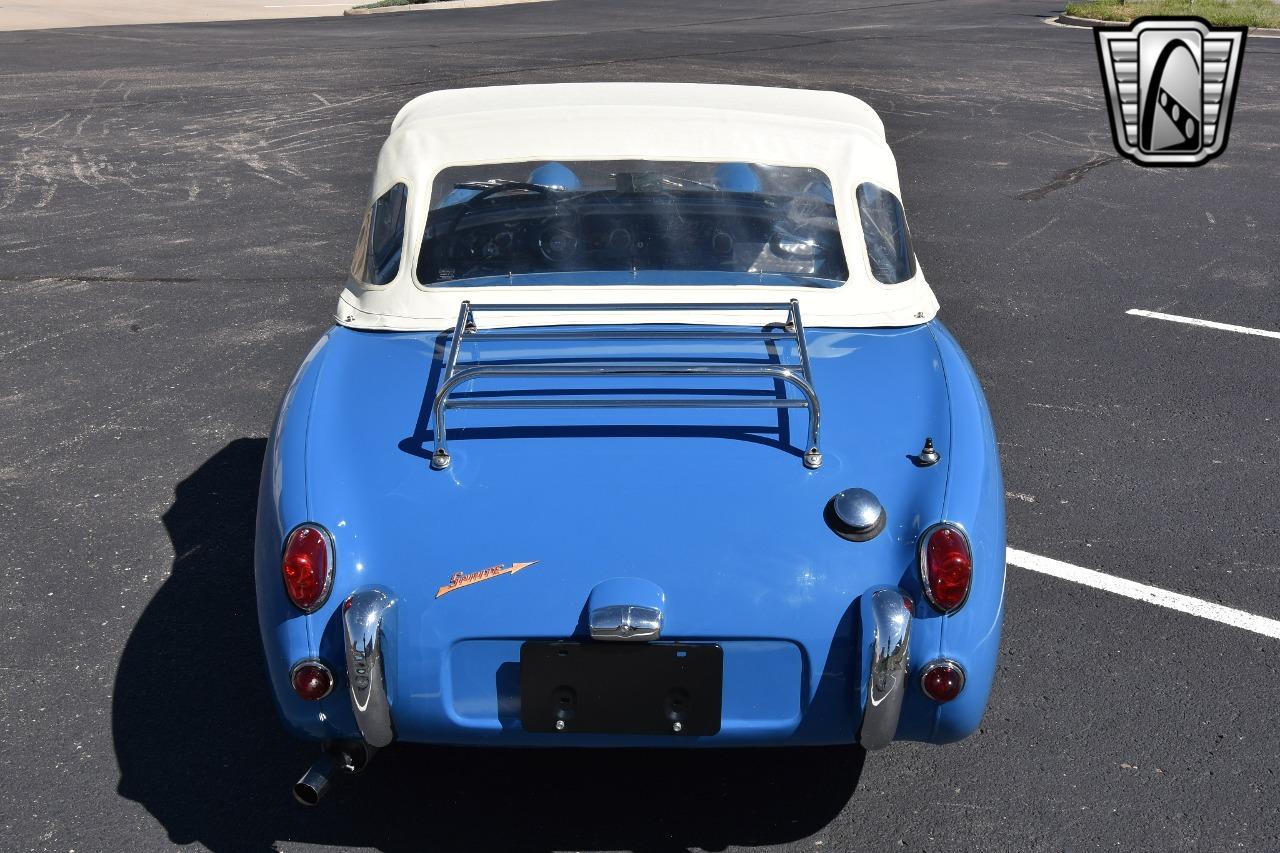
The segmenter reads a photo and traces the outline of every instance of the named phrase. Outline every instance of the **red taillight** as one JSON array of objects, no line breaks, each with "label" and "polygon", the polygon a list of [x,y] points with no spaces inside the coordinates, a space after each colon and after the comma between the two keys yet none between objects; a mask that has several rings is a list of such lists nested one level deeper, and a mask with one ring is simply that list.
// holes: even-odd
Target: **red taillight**
[{"label": "red taillight", "polygon": [[291,683],[297,695],[306,700],[315,701],[323,698],[329,694],[333,687],[333,677],[331,671],[322,662],[315,660],[308,660],[297,663],[291,673]]},{"label": "red taillight", "polygon": [[921,687],[926,696],[935,701],[941,703],[952,701],[958,696],[964,687],[965,677],[963,669],[957,663],[947,660],[940,660],[929,663],[924,669],[921,678]]},{"label": "red taillight", "polygon": [[288,596],[295,605],[306,612],[312,612],[323,604],[328,596],[332,582],[331,550],[327,533],[317,525],[303,525],[294,529],[288,537],[282,561],[282,574]]},{"label": "red taillight", "polygon": [[954,611],[964,603],[968,595],[972,578],[972,559],[967,539],[962,531],[949,525],[938,525],[927,534],[921,550],[921,568],[924,590],[931,603],[938,609],[944,612]]}]

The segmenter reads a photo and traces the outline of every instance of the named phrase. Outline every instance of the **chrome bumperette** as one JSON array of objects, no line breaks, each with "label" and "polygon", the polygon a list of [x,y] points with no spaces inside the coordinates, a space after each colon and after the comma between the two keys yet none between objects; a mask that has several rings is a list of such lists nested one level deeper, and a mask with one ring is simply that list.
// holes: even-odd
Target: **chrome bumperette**
[{"label": "chrome bumperette", "polygon": [[353,592],[343,603],[343,622],[349,690],[354,715],[364,740],[369,746],[382,747],[391,743],[395,736],[386,684],[385,669],[386,635],[394,633],[393,617],[396,599],[384,590],[374,587],[364,587]]},{"label": "chrome bumperette", "polygon": [[660,639],[663,617],[662,611],[656,608],[636,605],[609,605],[592,610],[589,615],[590,634],[593,639],[616,641],[648,641]]},{"label": "chrome bumperette", "polygon": [[[809,427],[802,459],[806,468],[815,469],[822,465],[820,446],[820,403],[816,392],[798,300],[783,303],[756,303],[513,305],[475,305],[463,300],[433,406],[435,444],[431,464],[436,471],[450,467],[445,412],[450,409],[688,408],[735,408],[808,409]],[[592,363],[483,364],[478,358],[459,368],[458,356],[464,342],[479,343],[487,341],[634,340],[687,340],[760,340],[774,353],[777,340],[792,340],[796,345],[799,364],[766,363],[745,364],[711,360],[691,363],[622,360]],[[764,399],[753,396],[710,398],[597,397],[565,399],[548,390],[543,398],[504,399],[501,395],[485,399],[450,397],[457,385],[484,377],[610,377],[614,376],[655,378],[674,377],[764,377],[797,389],[802,399],[784,396]],[[473,313],[481,310],[506,312],[581,311],[608,313],[657,310],[679,312],[714,311],[786,311],[786,318],[778,331],[776,323],[758,332],[719,330],[608,329],[495,332],[478,332]]]},{"label": "chrome bumperette", "polygon": [[881,587],[864,594],[862,608],[864,639],[869,633],[872,644],[872,659],[867,681],[867,699],[859,734],[859,742],[865,749],[872,750],[884,747],[894,739],[907,684],[909,639],[912,619],[910,600],[901,590],[893,587]]}]

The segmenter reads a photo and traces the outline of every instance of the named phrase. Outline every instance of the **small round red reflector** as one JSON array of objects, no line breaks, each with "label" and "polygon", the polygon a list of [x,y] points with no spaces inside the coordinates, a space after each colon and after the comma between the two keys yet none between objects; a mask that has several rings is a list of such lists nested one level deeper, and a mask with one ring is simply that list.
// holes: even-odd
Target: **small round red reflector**
[{"label": "small round red reflector", "polygon": [[966,537],[957,529],[947,526],[940,526],[930,534],[924,550],[924,579],[927,598],[941,611],[950,612],[960,607],[967,598],[972,578],[972,561]]},{"label": "small round red reflector", "polygon": [[940,703],[952,701],[959,695],[963,688],[965,679],[963,670],[956,664],[950,661],[936,661],[926,666],[921,677],[921,686],[924,693],[931,699]]},{"label": "small round red reflector", "polygon": [[294,529],[287,540],[282,563],[282,572],[287,594],[294,605],[307,612],[311,612],[321,606],[328,597],[332,579],[332,571],[328,539],[322,528],[312,525],[303,525]]},{"label": "small round red reflector", "polygon": [[318,661],[303,661],[296,665],[291,672],[291,680],[293,688],[298,695],[305,700],[314,701],[324,698],[331,692],[333,685],[333,676],[329,669],[322,663]]}]

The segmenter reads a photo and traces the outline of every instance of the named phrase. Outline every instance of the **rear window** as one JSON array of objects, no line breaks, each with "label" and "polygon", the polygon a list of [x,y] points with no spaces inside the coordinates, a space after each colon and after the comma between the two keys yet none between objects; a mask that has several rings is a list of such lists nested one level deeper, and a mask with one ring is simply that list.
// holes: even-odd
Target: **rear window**
[{"label": "rear window", "polygon": [[362,283],[372,285],[384,285],[394,280],[399,271],[404,240],[407,191],[405,184],[399,183],[380,196],[366,213],[358,240],[351,270],[352,276]]},{"label": "rear window", "polygon": [[856,193],[863,234],[872,273],[880,283],[895,284],[911,279],[916,274],[916,263],[901,201],[891,192],[869,182],[858,186]]},{"label": "rear window", "polygon": [[417,267],[417,279],[423,285],[546,284],[788,284],[834,288],[849,276],[835,214],[830,180],[818,169],[739,162],[619,161],[514,162],[444,169],[435,180]]}]

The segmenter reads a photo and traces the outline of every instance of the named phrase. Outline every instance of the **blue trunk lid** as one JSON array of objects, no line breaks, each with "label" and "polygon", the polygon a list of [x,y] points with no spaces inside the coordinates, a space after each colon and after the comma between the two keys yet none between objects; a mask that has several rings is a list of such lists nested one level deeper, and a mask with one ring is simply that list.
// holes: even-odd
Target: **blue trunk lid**
[{"label": "blue trunk lid", "polygon": [[[823,414],[823,466],[811,472],[801,462],[807,422],[805,410],[466,410],[449,413],[451,468],[432,471],[430,406],[448,336],[334,329],[325,344],[308,433],[308,490],[313,518],[331,525],[338,543],[338,589],[376,582],[391,587],[443,645],[466,637],[569,636],[581,627],[584,604],[594,585],[612,577],[644,577],[666,592],[666,636],[790,636],[795,625],[817,624],[826,635],[855,597],[874,583],[896,583],[912,573],[917,536],[941,511],[947,465],[919,469],[910,460],[928,435],[946,456],[948,429],[945,381],[929,327],[903,329],[808,331],[810,355]],[[767,361],[762,343],[615,342],[485,343],[485,363],[612,358]],[[725,396],[726,390],[775,395],[775,382],[765,379],[505,379],[476,381],[462,393],[562,391],[574,395],[614,392]],[[854,486],[871,489],[887,508],[888,526],[873,542],[852,543],[835,535],[823,520],[823,506],[837,491]],[[502,571],[436,598],[453,576],[524,562],[534,564],[517,572]],[[783,343],[777,357],[795,360]],[[475,357],[467,343],[460,363]]]}]

